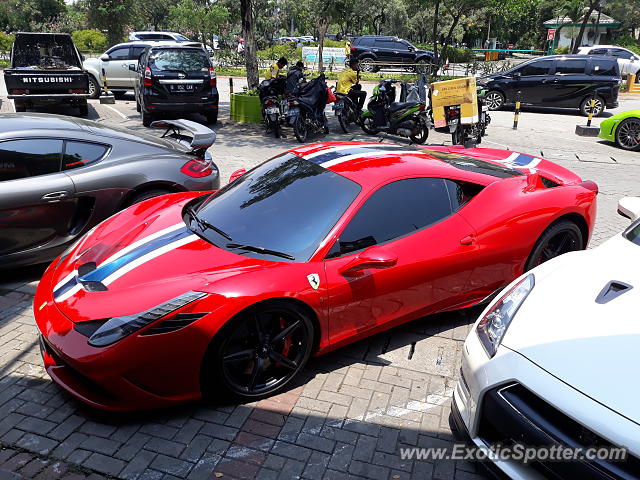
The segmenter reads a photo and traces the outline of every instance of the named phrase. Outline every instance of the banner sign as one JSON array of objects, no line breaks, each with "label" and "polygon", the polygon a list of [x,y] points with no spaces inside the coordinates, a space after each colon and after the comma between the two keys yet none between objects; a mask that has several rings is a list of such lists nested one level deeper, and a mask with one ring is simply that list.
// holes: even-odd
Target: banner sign
[{"label": "banner sign", "polygon": [[[334,62],[338,62],[342,63],[346,60],[345,49],[338,47],[323,47],[323,62],[330,62],[333,57]],[[303,60],[310,62],[317,62],[319,57],[318,52],[318,47],[302,47],[302,54]]]}]

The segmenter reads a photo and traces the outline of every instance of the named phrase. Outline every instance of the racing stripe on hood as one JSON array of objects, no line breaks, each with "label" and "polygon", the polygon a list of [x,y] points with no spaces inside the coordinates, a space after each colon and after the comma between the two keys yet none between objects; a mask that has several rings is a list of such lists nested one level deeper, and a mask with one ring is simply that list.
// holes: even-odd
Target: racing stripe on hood
[{"label": "racing stripe on hood", "polygon": [[381,155],[395,153],[420,153],[419,149],[408,150],[408,148],[396,145],[387,145],[374,144],[370,145],[345,145],[315,152],[307,155],[303,155],[303,158],[326,168],[325,164],[331,162],[331,166],[345,160],[339,160],[344,157],[350,157],[349,159],[357,158],[361,156],[366,156]]},{"label": "racing stripe on hood", "polygon": [[54,289],[54,299],[59,302],[63,301],[73,295],[81,289],[84,283],[91,282],[98,283],[105,287],[130,271],[168,252],[199,239],[199,237],[193,233],[181,223],[158,232],[128,246],[110,257],[93,270],[81,276],[75,271],[58,283]]}]

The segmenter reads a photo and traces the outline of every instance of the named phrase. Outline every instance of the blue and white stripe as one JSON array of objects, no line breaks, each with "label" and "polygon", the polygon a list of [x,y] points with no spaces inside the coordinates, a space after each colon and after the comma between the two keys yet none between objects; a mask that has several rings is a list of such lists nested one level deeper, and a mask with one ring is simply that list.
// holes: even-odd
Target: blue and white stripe
[{"label": "blue and white stripe", "polygon": [[59,302],[63,301],[77,293],[82,287],[82,282],[99,282],[107,286],[132,270],[164,254],[194,241],[200,238],[185,227],[184,222],[166,228],[137,241],[120,250],[109,257],[94,270],[80,277],[77,271],[71,272],[54,287],[54,299]]},{"label": "blue and white stripe", "polygon": [[530,171],[535,169],[536,166],[540,163],[541,159],[529,155],[523,154],[516,152],[514,152],[504,159],[496,161],[505,165],[513,168],[517,167],[530,169]]},{"label": "blue and white stripe", "polygon": [[344,145],[322,150],[309,154],[303,156],[303,158],[326,168],[355,159],[366,157],[372,157],[393,154],[393,155],[410,154],[417,154],[424,153],[417,149],[407,149],[409,148],[393,145],[385,145],[374,144],[370,145]]}]

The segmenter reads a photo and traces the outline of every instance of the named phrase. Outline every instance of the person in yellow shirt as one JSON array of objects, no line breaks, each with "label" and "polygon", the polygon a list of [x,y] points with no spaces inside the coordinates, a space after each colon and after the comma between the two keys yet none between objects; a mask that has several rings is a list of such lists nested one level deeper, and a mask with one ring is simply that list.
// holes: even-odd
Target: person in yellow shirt
[{"label": "person in yellow shirt", "polygon": [[349,58],[351,54],[351,43],[348,41],[346,41],[345,46],[345,54],[346,58]]},{"label": "person in yellow shirt", "polygon": [[336,93],[348,95],[361,111],[366,98],[366,92],[362,91],[359,82],[359,65],[357,60],[351,59],[349,62],[349,67],[345,68],[339,75],[336,89]]},{"label": "person in yellow shirt", "polygon": [[265,79],[268,80],[279,76],[280,72],[288,63],[287,59],[285,57],[281,57],[278,61],[270,66],[265,75]]}]

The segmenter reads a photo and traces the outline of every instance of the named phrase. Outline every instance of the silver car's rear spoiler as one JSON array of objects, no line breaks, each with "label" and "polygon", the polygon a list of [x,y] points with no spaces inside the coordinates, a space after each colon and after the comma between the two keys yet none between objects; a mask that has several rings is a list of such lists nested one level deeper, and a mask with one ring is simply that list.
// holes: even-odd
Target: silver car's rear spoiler
[{"label": "silver car's rear spoiler", "polygon": [[[216,141],[216,133],[207,127],[195,122],[184,119],[178,119],[176,120],[159,120],[151,123],[151,128],[164,128],[166,130],[162,137],[170,135],[179,140],[184,140],[188,141],[191,148],[194,153],[204,152]],[[182,134],[185,130],[189,135]]]}]

